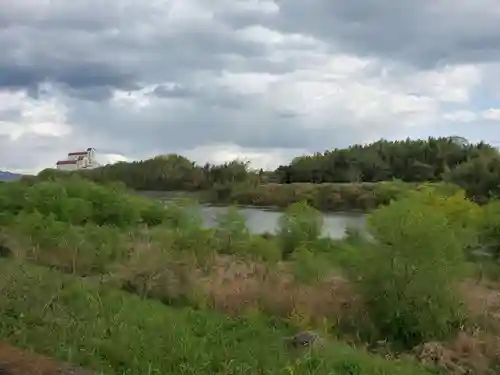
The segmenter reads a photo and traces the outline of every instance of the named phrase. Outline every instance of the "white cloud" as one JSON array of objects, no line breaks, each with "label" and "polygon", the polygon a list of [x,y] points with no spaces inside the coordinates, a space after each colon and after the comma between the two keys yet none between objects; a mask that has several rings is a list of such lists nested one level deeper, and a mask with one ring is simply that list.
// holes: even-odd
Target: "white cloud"
[{"label": "white cloud", "polygon": [[236,31],[236,35],[243,40],[263,44],[271,48],[282,48],[289,47],[296,48],[313,47],[324,44],[317,40],[317,39],[300,34],[284,34],[274,30],[265,27],[261,25],[252,25]]},{"label": "white cloud", "polygon": [[128,158],[123,155],[117,154],[106,154],[98,153],[96,149],[96,157],[98,162],[102,165],[109,164],[113,164],[119,162],[125,162],[130,161]]},{"label": "white cloud", "polygon": [[500,121],[500,109],[495,108],[491,108],[485,111],[484,111],[482,115],[484,119],[496,121]]},{"label": "white cloud", "polygon": [[451,112],[443,114],[443,119],[454,122],[466,122],[464,123],[476,121],[478,118],[478,114],[472,111],[466,110],[459,110],[457,111]]},{"label": "white cloud", "polygon": [[66,108],[54,98],[47,100],[36,100],[29,98],[27,94],[22,92],[8,93],[10,92],[0,92],[0,113],[11,113],[11,119],[0,117],[0,135],[5,135],[15,141],[24,135],[32,133],[45,136],[58,137],[62,137],[71,134],[71,126],[68,124],[66,116]]},{"label": "white cloud", "polygon": [[277,2],[264,0],[241,0],[237,1],[231,0],[224,0],[220,2],[219,9],[220,12],[237,13],[248,14],[246,13],[269,14],[276,14],[279,10],[279,6]]},{"label": "white cloud", "polygon": [[215,83],[230,89],[235,94],[267,94],[271,88],[271,85],[280,81],[281,77],[280,76],[267,73],[256,73],[252,72],[244,73],[234,73],[226,71],[223,71],[220,77],[216,78]]},{"label": "white cloud", "polygon": [[279,165],[287,163],[292,158],[298,155],[307,153],[304,149],[261,149],[257,150],[253,149],[246,149],[234,144],[211,144],[184,151],[183,155],[193,160],[199,161],[203,163],[207,162],[215,164],[220,164],[234,160],[238,160],[246,162],[250,162],[249,167],[253,169],[276,169]]},{"label": "white cloud", "polygon": [[462,66],[449,67],[439,70],[417,74],[412,79],[415,88],[418,88],[422,92],[432,95],[441,101],[446,102],[467,103],[470,98],[470,91],[475,87],[481,83],[482,79],[481,69],[473,65],[460,65]]},{"label": "white cloud", "polygon": [[151,105],[151,98],[149,95],[152,91],[151,87],[146,89],[140,90],[135,92],[120,90],[115,90],[110,101],[110,105],[122,110],[127,110],[136,112],[141,110]]},{"label": "white cloud", "polygon": [[[470,123],[482,120],[493,121],[500,121],[500,109],[495,108],[492,108],[482,111],[475,112],[467,110],[461,110],[447,113],[443,114],[443,118],[448,121],[463,123]],[[500,129],[499,134],[500,136]]]}]

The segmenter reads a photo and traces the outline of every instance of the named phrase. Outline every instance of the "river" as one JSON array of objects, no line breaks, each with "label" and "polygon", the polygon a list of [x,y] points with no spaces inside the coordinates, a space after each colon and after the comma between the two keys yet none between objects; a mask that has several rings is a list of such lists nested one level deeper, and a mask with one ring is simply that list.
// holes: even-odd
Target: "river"
[{"label": "river", "polygon": [[[267,232],[274,233],[277,227],[282,212],[272,209],[253,207],[240,207],[239,210],[245,219],[247,226],[252,233],[259,234]],[[327,213],[323,214],[324,220],[323,231],[323,235],[336,239],[344,237],[346,227],[357,228],[363,230],[365,229],[365,215],[357,213],[342,212],[338,213]],[[201,206],[203,220],[206,227],[213,227],[216,223],[215,219],[217,215],[227,210],[227,207],[205,205]],[[167,202],[186,195],[182,193],[150,192],[145,192],[140,195],[146,195],[151,198]]]}]

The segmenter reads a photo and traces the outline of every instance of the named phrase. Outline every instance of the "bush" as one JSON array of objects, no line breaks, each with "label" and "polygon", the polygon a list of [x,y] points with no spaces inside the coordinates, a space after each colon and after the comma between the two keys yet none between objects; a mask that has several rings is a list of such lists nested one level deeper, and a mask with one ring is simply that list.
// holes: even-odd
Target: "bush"
[{"label": "bush", "polygon": [[27,185],[19,182],[5,182],[0,185],[0,213],[4,219],[12,215],[16,215],[24,209],[26,199],[25,195],[26,193]]},{"label": "bush", "polygon": [[495,261],[500,261],[500,201],[492,201],[484,207],[484,215],[481,222],[480,233],[480,242],[483,248],[481,249],[489,252]]},{"label": "bush", "polygon": [[167,203],[165,207],[165,225],[171,228],[187,231],[201,227],[203,223],[203,219],[201,215],[201,209],[198,203],[188,198],[180,199]]},{"label": "bush", "polygon": [[285,213],[281,216],[279,221],[278,238],[281,244],[283,257],[286,259],[291,256],[296,249],[302,246],[313,248],[322,233],[323,225],[323,217],[321,213],[315,209],[309,206],[304,202],[299,202],[289,206]]},{"label": "bush", "polygon": [[363,258],[358,258],[356,273],[359,289],[367,305],[369,314],[379,337],[388,338],[405,346],[410,347],[423,341],[444,339],[457,329],[457,325],[461,318],[461,304],[454,289],[454,283],[462,274],[464,262],[463,244],[463,234],[459,228],[447,218],[447,214],[426,203],[429,197],[426,192],[421,194],[415,194],[377,210],[369,218],[370,230],[374,237],[376,243],[367,246]]},{"label": "bush", "polygon": [[250,241],[251,235],[246,225],[245,219],[236,207],[229,207],[226,212],[219,213],[215,219],[217,224],[214,233],[217,244],[218,251],[223,254],[228,254],[243,253],[248,246],[248,242]]},{"label": "bush", "polygon": [[466,198],[465,191],[454,187],[447,189],[445,185],[444,186],[421,187],[420,191],[413,191],[409,193],[409,197],[415,200],[427,205],[443,214],[450,224],[461,242],[463,243],[464,249],[468,249],[476,247],[478,243],[478,230],[481,225],[481,221],[483,214],[481,207]]},{"label": "bush", "polygon": [[331,270],[331,266],[327,257],[323,254],[316,254],[305,246],[303,245],[294,250],[291,258],[293,261],[292,266],[293,273],[296,280],[301,283],[312,283],[320,281]]},{"label": "bush", "polygon": [[2,222],[6,220],[7,214],[16,215],[22,212],[31,213],[38,212],[45,216],[53,215],[55,220],[70,223],[76,225],[83,225],[89,223],[100,225],[111,225],[123,228],[134,226],[141,223],[148,225],[158,225],[166,220],[165,209],[161,203],[131,194],[120,184],[99,185],[76,176],[58,180],[51,179],[30,185],[20,182],[12,182],[0,185],[0,210],[4,212]]},{"label": "bush", "polygon": [[64,271],[84,275],[103,273],[110,269],[113,264],[123,261],[128,256],[129,248],[129,234],[112,227],[100,226],[90,223],[83,226],[76,226],[69,223],[56,220],[55,215],[44,216],[37,212],[32,213],[25,213],[17,215],[9,225],[9,238],[15,241],[16,249],[18,256],[43,265],[54,266]]}]

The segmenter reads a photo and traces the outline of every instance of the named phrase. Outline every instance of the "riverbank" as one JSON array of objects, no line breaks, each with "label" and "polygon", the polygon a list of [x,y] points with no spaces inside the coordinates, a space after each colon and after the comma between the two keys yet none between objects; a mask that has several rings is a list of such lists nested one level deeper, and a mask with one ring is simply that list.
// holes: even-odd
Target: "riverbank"
[{"label": "riverbank", "polygon": [[355,212],[362,213],[369,212],[380,206],[389,204],[393,200],[399,199],[414,190],[420,190],[430,186],[443,191],[456,191],[460,189],[454,185],[443,183],[407,183],[400,181],[385,181],[374,183],[325,183],[321,184],[303,183],[281,184],[270,183],[258,185],[240,184],[223,185],[201,193],[197,196],[202,202],[221,205],[235,204],[239,205],[283,209],[302,200],[312,207],[323,212]]},{"label": "riverbank", "polygon": [[[331,212],[348,212],[361,214],[371,211],[379,206],[388,204],[392,200],[399,199],[407,193],[420,187],[434,185],[429,183],[425,184],[407,183],[399,181],[386,181],[374,183],[325,183],[321,184],[303,183],[280,184],[270,183],[257,185],[251,184],[228,184],[216,186],[212,189],[193,192],[185,191],[139,191],[140,194],[153,199],[172,200],[185,198],[196,200],[203,204],[218,206],[238,205],[244,208],[249,207],[256,207],[271,210],[282,211],[292,204],[303,201],[318,210],[326,213]],[[435,186],[446,186],[442,183]]]},{"label": "riverbank", "polygon": [[[72,178],[74,175],[100,183],[122,185],[153,198],[168,195],[172,197],[188,197],[196,200],[203,204],[220,205],[235,205],[268,208],[279,210],[285,208],[294,203],[302,201],[322,212],[352,212],[363,213],[370,212],[376,208],[388,204],[393,200],[399,199],[414,190],[420,190],[430,186],[447,192],[460,190],[458,186],[447,182],[404,182],[400,180],[392,180],[376,182],[322,183],[291,183],[287,184],[273,183],[262,183],[255,173],[245,172],[247,177],[221,182],[210,181],[203,184],[191,183],[181,183],[182,175],[177,174],[170,176],[176,183],[166,183],[154,189],[155,184],[135,184],[131,181],[110,172],[117,166],[110,166],[103,169],[98,169],[81,172],[63,172],[55,170],[44,170],[36,177],[23,179],[28,184],[38,181]],[[163,159],[154,159],[155,163],[163,163]],[[151,180],[153,176],[143,176],[146,181]],[[194,176],[183,176],[189,181]],[[109,172],[110,176],[102,177]]]},{"label": "riverbank", "polygon": [[[214,228],[204,228],[195,206],[163,203],[133,195],[116,186],[104,186],[78,179],[33,184],[9,183],[0,185],[0,253],[5,258],[0,264],[2,274],[0,304],[1,339],[16,346],[28,348],[112,375],[130,373],[271,374],[359,374],[432,374],[436,365],[457,374],[460,367],[471,368],[479,375],[498,370],[493,353],[500,348],[494,338],[500,323],[495,319],[496,307],[477,308],[495,295],[483,282],[472,284],[470,278],[478,274],[479,264],[465,262],[465,253],[477,240],[493,242],[496,208],[486,209],[466,200],[459,194],[444,196],[435,189],[421,190],[373,213],[369,219],[375,243],[354,232],[340,242],[321,237],[322,215],[302,202],[289,207],[279,222],[276,236],[267,238],[250,234],[240,214],[232,209],[217,218]],[[312,357],[294,357],[283,347],[283,338],[303,329],[314,329],[327,340],[325,351],[314,352]],[[430,342],[439,342],[439,362],[422,367]],[[489,343],[460,353],[459,343],[485,341]],[[420,272],[407,274],[413,266]],[[445,354],[454,354],[449,362]]]},{"label": "riverbank", "polygon": [[[321,210],[347,210],[356,209],[367,210],[384,202],[384,197],[373,197],[369,185],[377,181],[392,181],[399,180],[419,184],[429,181],[454,183],[465,190],[467,196],[485,204],[493,196],[500,196],[500,157],[497,149],[483,142],[472,144],[459,137],[442,137],[423,140],[378,141],[370,144],[349,146],[343,149],[336,149],[310,155],[298,155],[287,165],[282,165],[273,171],[251,170],[248,163],[236,160],[217,165],[213,164],[200,165],[178,154],[161,155],[145,160],[112,164],[97,168],[71,172],[48,169],[40,172],[36,179],[50,179],[76,174],[99,183],[107,183],[119,181],[134,190],[183,191],[200,191],[215,190],[211,198],[212,202],[233,200],[248,204],[284,207],[297,199],[285,196],[292,193],[281,187],[279,192],[268,191],[274,185],[266,183],[300,183],[296,186],[312,184],[319,186],[339,186],[352,184],[353,188],[325,188],[325,192],[308,197],[308,203]],[[266,185],[266,191],[248,191],[260,184]],[[278,197],[267,195],[280,193]],[[301,196],[306,192],[298,191]]]}]

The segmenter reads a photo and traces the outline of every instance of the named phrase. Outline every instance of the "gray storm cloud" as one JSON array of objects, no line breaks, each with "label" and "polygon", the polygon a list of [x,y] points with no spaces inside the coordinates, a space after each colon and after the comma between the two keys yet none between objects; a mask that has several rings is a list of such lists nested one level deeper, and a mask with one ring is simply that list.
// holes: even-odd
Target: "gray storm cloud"
[{"label": "gray storm cloud", "polygon": [[[419,102],[411,98],[398,81],[439,68],[475,64],[492,77],[500,75],[496,63],[500,56],[500,14],[491,0],[422,1],[418,2],[329,0],[231,1],[178,0],[169,2],[122,0],[26,1],[14,2],[0,0],[0,92],[27,92],[33,101],[46,102],[55,99],[64,106],[64,121],[74,130],[70,139],[79,144],[90,143],[96,147],[131,156],[147,154],[151,150],[175,152],[211,143],[235,143],[242,147],[323,150],[369,139],[403,134],[401,123],[426,123],[427,129],[439,110],[438,97],[423,93]],[[0,149],[20,151],[49,144],[67,145],[67,139],[47,136],[40,141],[34,134],[15,139],[4,135],[0,139]],[[0,104],[0,126],[25,121],[22,113],[3,111]],[[35,163],[27,158],[23,162],[3,151],[0,160],[2,164],[17,168]],[[116,92],[147,102],[144,106],[117,105]],[[453,91],[442,78],[434,78],[438,89]],[[351,56],[351,60],[338,58],[336,63],[328,63],[335,56]],[[333,86],[341,88],[335,94],[329,94]],[[490,95],[494,95],[496,86],[490,86]],[[462,90],[468,90],[477,83],[471,83]],[[47,84],[53,88],[47,92],[43,89]],[[358,60],[369,62],[364,67]],[[330,82],[330,88],[321,86]]]}]

